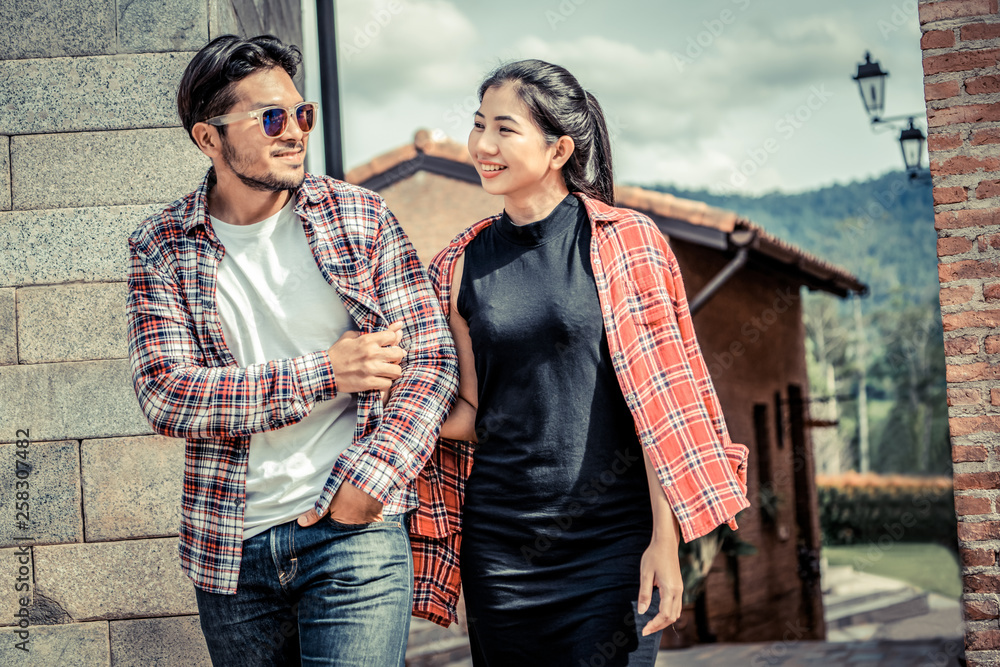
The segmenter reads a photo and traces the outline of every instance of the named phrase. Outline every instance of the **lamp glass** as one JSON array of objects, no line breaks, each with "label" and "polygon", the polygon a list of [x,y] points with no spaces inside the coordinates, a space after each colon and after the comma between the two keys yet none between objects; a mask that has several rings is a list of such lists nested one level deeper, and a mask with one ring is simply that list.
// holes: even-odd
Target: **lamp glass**
[{"label": "lamp glass", "polygon": [[885,82],[888,72],[883,71],[877,61],[871,62],[870,53],[865,52],[866,63],[859,64],[857,73],[853,78],[858,84],[860,94],[867,113],[873,119],[877,119],[883,114],[885,103]]},{"label": "lamp glass", "polygon": [[905,166],[908,172],[914,172],[920,169],[920,166],[925,138],[924,134],[919,128],[915,128],[911,119],[909,127],[901,132],[899,139]]}]

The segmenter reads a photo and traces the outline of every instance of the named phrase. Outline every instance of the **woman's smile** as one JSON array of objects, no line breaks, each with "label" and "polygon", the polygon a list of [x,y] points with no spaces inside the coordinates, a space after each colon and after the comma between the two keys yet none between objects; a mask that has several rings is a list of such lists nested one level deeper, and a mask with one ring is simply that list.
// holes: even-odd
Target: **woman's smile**
[{"label": "woman's smile", "polygon": [[484,178],[494,178],[508,168],[504,165],[501,165],[496,163],[480,161],[480,166],[482,174]]}]

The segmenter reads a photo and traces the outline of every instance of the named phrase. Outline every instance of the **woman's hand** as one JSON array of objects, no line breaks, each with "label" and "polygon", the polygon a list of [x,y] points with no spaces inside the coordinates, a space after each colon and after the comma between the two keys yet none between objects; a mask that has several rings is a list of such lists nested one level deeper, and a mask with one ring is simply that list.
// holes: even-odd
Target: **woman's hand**
[{"label": "woman's hand", "polygon": [[680,567],[677,539],[672,535],[665,538],[654,535],[653,539],[641,558],[640,569],[640,588],[638,600],[638,612],[643,615],[651,604],[653,586],[657,587],[660,595],[659,610],[656,616],[646,624],[642,631],[643,636],[657,632],[673,624],[680,616],[682,608],[683,584]]},{"label": "woman's hand", "polygon": [[464,599],[464,590],[460,590],[460,593],[457,606],[458,625],[462,632],[467,635],[469,634],[467,612]]},{"label": "woman's hand", "polygon": [[682,606],[683,582],[680,569],[679,552],[681,534],[679,524],[669,504],[653,464],[647,453],[642,451],[650,495],[653,521],[652,540],[642,557],[640,565],[640,587],[637,610],[641,614],[645,613],[651,604],[652,588],[656,586],[660,594],[659,612],[642,630],[642,635],[646,636],[661,630],[674,623],[680,617]]}]

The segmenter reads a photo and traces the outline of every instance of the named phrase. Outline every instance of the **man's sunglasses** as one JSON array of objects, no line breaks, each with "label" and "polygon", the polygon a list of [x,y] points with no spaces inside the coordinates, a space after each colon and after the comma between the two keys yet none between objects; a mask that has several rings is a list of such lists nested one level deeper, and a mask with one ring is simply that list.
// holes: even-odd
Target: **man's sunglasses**
[{"label": "man's sunglasses", "polygon": [[214,117],[203,121],[211,125],[220,126],[250,118],[256,118],[261,129],[265,136],[272,138],[279,137],[285,132],[290,114],[294,116],[299,128],[304,133],[308,133],[315,127],[319,111],[319,102],[303,102],[288,108],[271,106],[244,112],[238,112]]}]

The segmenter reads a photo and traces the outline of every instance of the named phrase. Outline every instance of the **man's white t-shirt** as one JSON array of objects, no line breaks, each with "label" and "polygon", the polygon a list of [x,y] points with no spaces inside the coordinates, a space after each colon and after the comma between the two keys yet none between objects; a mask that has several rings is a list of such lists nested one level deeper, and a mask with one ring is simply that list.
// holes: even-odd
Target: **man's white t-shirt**
[{"label": "man's white t-shirt", "polygon": [[[278,214],[252,225],[231,225],[211,216],[211,223],[226,251],[219,266],[216,299],[225,341],[241,367],[328,349],[346,330],[358,330],[335,288],[326,282],[318,268],[291,200]],[[314,506],[340,453],[351,444],[356,424],[357,404],[355,395],[341,393],[331,400],[317,402],[310,413],[298,423],[275,430],[252,434],[250,441],[243,540],[247,539],[274,526],[291,520]]]}]

